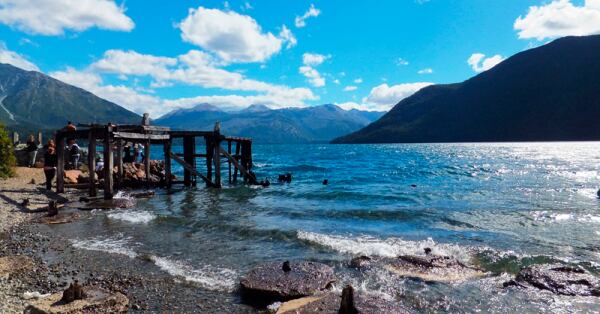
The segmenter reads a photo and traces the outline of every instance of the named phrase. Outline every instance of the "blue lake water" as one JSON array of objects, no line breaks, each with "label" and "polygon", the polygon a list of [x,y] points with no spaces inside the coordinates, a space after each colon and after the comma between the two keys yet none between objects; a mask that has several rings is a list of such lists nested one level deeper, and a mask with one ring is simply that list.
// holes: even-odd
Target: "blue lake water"
[{"label": "blue lake water", "polygon": [[[80,222],[73,244],[76,248],[132,256],[143,253],[155,256],[155,263],[161,270],[203,289],[233,294],[240,277],[257,263],[270,260],[309,259],[320,261],[335,267],[341,284],[351,283],[360,290],[400,301],[417,312],[507,312],[589,312],[600,311],[599,298],[561,297],[535,291],[531,292],[503,288],[502,283],[510,278],[523,266],[535,263],[559,262],[581,265],[595,273],[600,272],[600,204],[596,194],[600,184],[600,142],[579,143],[399,144],[379,145],[254,145],[254,171],[260,179],[268,177],[273,184],[269,188],[225,185],[222,190],[207,189],[200,185],[195,189],[180,189],[172,193],[161,192],[153,199],[140,201],[134,210],[94,213],[94,218]],[[388,257],[404,254],[423,254],[424,247],[431,247],[434,253],[454,256],[467,263],[479,266],[491,273],[486,278],[453,284],[433,284],[397,277],[381,268],[361,273],[347,269],[346,264],[350,258],[359,254]],[[291,184],[276,183],[277,174],[288,172],[294,176]],[[223,178],[226,183],[227,173],[224,166]],[[328,179],[329,185],[322,185],[323,179]]]}]

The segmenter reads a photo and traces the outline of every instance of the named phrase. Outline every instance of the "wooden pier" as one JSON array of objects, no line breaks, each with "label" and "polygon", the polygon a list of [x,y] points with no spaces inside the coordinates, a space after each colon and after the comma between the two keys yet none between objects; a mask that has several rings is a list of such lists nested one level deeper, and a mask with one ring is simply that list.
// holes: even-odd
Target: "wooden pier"
[{"label": "wooden pier", "polygon": [[[123,166],[123,148],[126,143],[139,144],[144,145],[144,163],[146,187],[151,188],[150,175],[151,145],[162,145],[164,158],[165,179],[163,183],[164,187],[168,189],[174,184],[182,184],[187,187],[196,187],[198,177],[210,188],[220,188],[222,184],[222,173],[227,170],[228,180],[230,184],[238,182],[238,177],[242,177],[244,183],[253,184],[258,184],[255,176],[252,172],[252,140],[248,138],[224,136],[220,132],[219,124],[217,122],[213,131],[176,131],[169,128],[149,125],[146,115],[142,125],[116,125],[112,124],[102,125],[85,125],[74,131],[63,129],[57,131],[55,138],[58,162],[57,169],[57,193],[65,193],[65,158],[66,140],[71,139],[87,140],[88,144],[88,167],[90,172],[89,189],[90,198],[97,196],[97,190],[98,186],[95,179],[97,145],[103,146],[103,175],[104,181],[102,187],[105,199],[111,199],[122,186],[124,177]],[[172,161],[179,163],[184,169],[183,181],[172,181]],[[182,139],[183,147],[182,152],[173,152],[173,141]],[[197,145],[202,143],[198,140],[204,140],[205,152],[196,152]],[[221,167],[226,162],[226,168]],[[200,168],[206,168],[204,173]],[[204,159],[204,163],[198,161]]]}]

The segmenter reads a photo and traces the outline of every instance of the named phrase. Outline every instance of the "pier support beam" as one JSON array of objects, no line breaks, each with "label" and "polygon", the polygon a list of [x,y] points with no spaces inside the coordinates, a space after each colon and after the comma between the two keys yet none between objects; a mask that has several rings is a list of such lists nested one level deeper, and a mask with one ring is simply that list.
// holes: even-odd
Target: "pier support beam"
[{"label": "pier support beam", "polygon": [[145,144],[144,151],[144,164],[145,168],[146,186],[147,189],[150,189],[151,185],[150,178],[151,171],[150,170],[150,157],[151,141],[147,140]]},{"label": "pier support beam", "polygon": [[123,168],[123,139],[118,139],[117,142],[116,160],[115,162],[117,166],[117,189],[121,189],[122,188],[123,180],[124,169]]},{"label": "pier support beam", "polygon": [[56,181],[56,185],[57,183],[56,189],[57,193],[64,193],[64,176],[65,154],[65,140],[64,136],[58,135],[57,134],[56,141],[57,167],[56,176],[57,176]]},{"label": "pier support beam", "polygon": [[172,145],[171,140],[168,140],[164,142],[163,147],[164,157],[165,179],[165,184],[167,189],[170,189],[172,185],[172,179],[171,158],[171,147]]},{"label": "pier support beam", "polygon": [[114,165],[113,161],[112,140],[111,142],[112,125],[108,124],[105,130],[104,139],[104,199],[112,199],[114,195],[113,169]]},{"label": "pier support beam", "polygon": [[93,197],[97,196],[96,184],[96,180],[97,176],[95,171],[96,165],[96,138],[94,132],[90,130],[88,137],[88,157],[89,179],[89,197]]},{"label": "pier support beam", "polygon": [[[195,158],[195,137],[191,136],[185,136],[183,139],[183,149],[184,159],[185,163],[189,165],[194,168],[196,167]],[[184,169],[184,185],[187,187],[196,186],[196,180],[192,177],[193,173],[187,169]]]}]

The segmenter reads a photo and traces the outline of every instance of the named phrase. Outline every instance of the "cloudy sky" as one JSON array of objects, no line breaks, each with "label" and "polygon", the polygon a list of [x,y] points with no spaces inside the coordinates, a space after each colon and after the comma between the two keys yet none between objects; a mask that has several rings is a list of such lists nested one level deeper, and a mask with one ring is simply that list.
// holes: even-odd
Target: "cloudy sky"
[{"label": "cloudy sky", "polygon": [[333,102],[345,108],[387,110],[403,98],[430,84],[458,82],[490,68],[515,53],[541,45],[561,36],[600,34],[600,0],[380,0],[376,1],[338,0],[307,1],[291,0],[168,1],[164,0],[0,0],[0,61],[31,70],[36,70],[85,89],[138,113],[148,112],[157,117],[173,109],[209,103],[229,109],[241,108],[254,104],[264,104],[272,108],[309,106]]}]

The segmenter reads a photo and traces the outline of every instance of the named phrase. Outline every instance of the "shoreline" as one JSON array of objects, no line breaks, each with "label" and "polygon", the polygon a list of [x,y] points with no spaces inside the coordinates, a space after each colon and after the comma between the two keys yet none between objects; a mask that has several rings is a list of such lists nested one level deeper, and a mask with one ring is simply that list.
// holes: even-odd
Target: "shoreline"
[{"label": "shoreline", "polygon": [[[168,274],[143,255],[133,257],[99,251],[77,249],[72,245],[71,238],[54,230],[53,226],[35,221],[45,213],[27,213],[20,203],[24,198],[29,198],[30,204],[27,208],[32,209],[46,206],[49,200],[67,200],[53,192],[46,192],[43,185],[44,181],[42,169],[17,167],[17,176],[0,182],[0,258],[20,256],[31,262],[30,266],[0,277],[0,313],[23,313],[28,304],[36,298],[26,300],[24,294],[37,292],[42,295],[64,291],[69,284],[75,280],[86,286],[99,287],[113,293],[121,292],[129,299],[128,311],[161,312],[169,311],[184,312],[218,312],[257,313],[256,309],[240,303],[236,294],[216,291],[207,291],[182,278]],[[65,193],[67,199],[74,200],[83,194],[78,191]],[[83,220],[90,212],[79,212]],[[30,184],[32,177],[36,184]],[[0,264],[0,276],[2,268]]]}]

